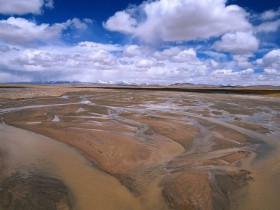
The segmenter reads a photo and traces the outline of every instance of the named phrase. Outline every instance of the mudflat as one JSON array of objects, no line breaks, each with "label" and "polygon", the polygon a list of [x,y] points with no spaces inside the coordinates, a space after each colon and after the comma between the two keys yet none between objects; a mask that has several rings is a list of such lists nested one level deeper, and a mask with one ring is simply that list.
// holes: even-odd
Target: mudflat
[{"label": "mudflat", "polygon": [[233,89],[173,88],[172,90],[164,88],[106,87],[38,86],[1,86],[0,91],[0,116],[2,120],[0,142],[0,193],[0,209],[36,209],[38,205],[43,209],[152,209],[220,210],[227,209],[262,209],[275,210],[280,204],[277,195],[280,191],[280,181],[276,178],[280,171],[279,139],[280,133],[280,102],[278,89]]}]

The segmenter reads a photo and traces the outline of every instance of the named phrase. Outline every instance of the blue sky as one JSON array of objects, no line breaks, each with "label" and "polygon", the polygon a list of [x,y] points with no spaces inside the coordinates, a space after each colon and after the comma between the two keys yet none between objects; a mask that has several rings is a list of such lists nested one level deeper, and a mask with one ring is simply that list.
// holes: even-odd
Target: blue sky
[{"label": "blue sky", "polygon": [[276,0],[257,1],[241,0],[153,0],[148,1],[132,0],[115,1],[109,0],[96,1],[82,0],[16,0],[10,1],[0,0],[0,83],[61,80],[88,82],[115,83],[122,82],[142,84],[168,84],[183,82],[199,84],[234,85],[280,85],[280,2]]}]

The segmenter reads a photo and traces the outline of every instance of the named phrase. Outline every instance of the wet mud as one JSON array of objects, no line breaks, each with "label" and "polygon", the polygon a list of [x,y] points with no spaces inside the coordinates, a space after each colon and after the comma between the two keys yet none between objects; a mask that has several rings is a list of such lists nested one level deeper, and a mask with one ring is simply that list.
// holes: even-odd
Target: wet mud
[{"label": "wet mud", "polygon": [[0,182],[0,209],[11,210],[34,210],[43,209],[54,210],[59,209],[72,210],[76,209],[73,206],[71,196],[67,188],[64,183],[54,178],[46,177],[43,175],[21,174],[17,173],[10,176],[6,178]]}]

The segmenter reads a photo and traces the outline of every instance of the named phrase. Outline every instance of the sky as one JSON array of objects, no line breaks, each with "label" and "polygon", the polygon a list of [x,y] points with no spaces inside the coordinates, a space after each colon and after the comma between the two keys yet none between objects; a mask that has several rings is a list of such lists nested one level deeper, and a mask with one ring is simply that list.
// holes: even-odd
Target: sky
[{"label": "sky", "polygon": [[280,0],[257,1],[245,0],[126,0],[119,1],[113,0],[67,0],[0,0],[0,83],[19,82],[54,81],[71,81],[107,83],[159,84],[164,85],[179,83],[186,83],[216,85],[280,85]]}]

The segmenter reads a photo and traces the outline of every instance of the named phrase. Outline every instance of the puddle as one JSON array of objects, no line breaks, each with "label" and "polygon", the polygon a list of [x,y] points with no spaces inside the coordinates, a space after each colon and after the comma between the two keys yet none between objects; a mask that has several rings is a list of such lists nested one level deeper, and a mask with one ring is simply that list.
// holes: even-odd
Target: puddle
[{"label": "puddle", "polygon": [[52,121],[53,122],[59,122],[60,120],[60,118],[56,115],[55,115]]}]

